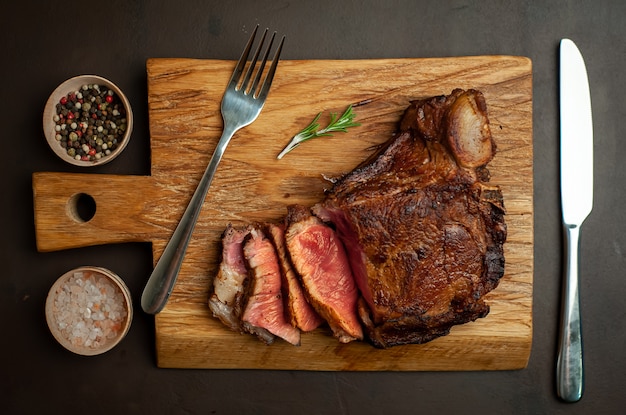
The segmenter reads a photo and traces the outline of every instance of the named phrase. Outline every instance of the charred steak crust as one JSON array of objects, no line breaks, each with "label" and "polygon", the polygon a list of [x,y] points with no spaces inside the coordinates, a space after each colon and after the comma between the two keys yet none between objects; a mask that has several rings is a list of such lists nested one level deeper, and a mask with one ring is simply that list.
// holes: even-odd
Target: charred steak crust
[{"label": "charred steak crust", "polygon": [[489,173],[486,165],[495,154],[495,144],[491,136],[484,98],[478,90],[455,90],[449,95],[412,102],[402,119],[399,132],[365,163],[338,180],[323,201],[312,209],[323,220],[333,223],[348,252],[355,278],[362,296],[359,306],[359,314],[368,339],[377,347],[383,348],[408,343],[422,343],[447,334],[452,326],[469,322],[488,315],[489,308],[482,297],[497,286],[504,273],[503,243],[506,239],[505,212],[500,189],[487,183]]}]

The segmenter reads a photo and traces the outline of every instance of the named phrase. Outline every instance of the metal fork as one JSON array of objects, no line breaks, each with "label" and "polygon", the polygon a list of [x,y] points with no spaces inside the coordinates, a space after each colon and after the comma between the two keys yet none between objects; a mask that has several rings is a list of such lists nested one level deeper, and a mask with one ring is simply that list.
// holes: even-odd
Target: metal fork
[{"label": "metal fork", "polygon": [[142,293],[141,306],[146,313],[153,314],[159,313],[167,302],[174,286],[201,209],[218,165],[230,140],[235,132],[253,122],[258,116],[263,107],[273,80],[285,37],[283,36],[275,52],[264,80],[260,83],[276,34],[274,32],[266,49],[262,60],[256,69],[260,54],[268,32],[266,29],[244,74],[252,46],[258,30],[258,24],[250,38],[233,73],[222,100],[221,112],[224,123],[223,133],[204,173],[178,225],[155,267]]}]

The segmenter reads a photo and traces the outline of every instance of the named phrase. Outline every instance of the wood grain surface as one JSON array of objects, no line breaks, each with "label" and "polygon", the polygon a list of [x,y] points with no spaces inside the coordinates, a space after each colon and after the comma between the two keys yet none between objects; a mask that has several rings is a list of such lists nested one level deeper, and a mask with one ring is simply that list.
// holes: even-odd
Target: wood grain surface
[{"label": "wood grain surface", "polygon": [[[532,333],[533,232],[532,69],[528,58],[505,56],[481,56],[454,58],[330,61],[281,61],[268,101],[256,122],[237,133],[227,149],[207,197],[176,286],[167,307],[155,317],[157,366],[176,368],[230,368],[324,370],[388,370],[409,371],[454,370],[504,370],[525,368],[530,354]],[[455,88],[475,88],[484,92],[498,152],[490,165],[493,183],[501,186],[507,211],[508,240],[505,246],[506,272],[498,288],[486,297],[492,311],[485,319],[453,328],[450,335],[423,345],[402,346],[380,351],[365,343],[339,344],[325,328],[303,335],[300,348],[279,341],[268,347],[251,336],[232,333],[211,316],[207,303],[210,283],[220,261],[220,234],[228,223],[238,225],[255,221],[281,221],[289,203],[312,205],[322,199],[329,178],[347,172],[372,153],[372,147],[390,138],[402,113],[412,99],[450,93]],[[150,59],[147,63],[152,172],[150,176],[105,176],[95,188],[89,185],[94,175],[40,172],[33,175],[35,229],[38,250],[49,251],[99,244],[135,241],[152,241],[155,263],[183,212],[221,134],[220,100],[235,63],[231,61],[183,59]],[[355,109],[360,126],[346,133],[305,143],[281,160],[275,158],[291,137],[310,122],[317,112],[342,112],[349,103],[363,103]],[[90,194],[96,202],[96,214],[90,221],[82,221],[75,212],[75,198],[78,193]]]}]

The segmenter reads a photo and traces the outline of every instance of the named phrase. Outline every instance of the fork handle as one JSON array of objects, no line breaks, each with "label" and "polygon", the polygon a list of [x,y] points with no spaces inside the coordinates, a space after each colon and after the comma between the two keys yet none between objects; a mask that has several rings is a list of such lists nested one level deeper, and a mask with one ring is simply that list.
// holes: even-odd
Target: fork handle
[{"label": "fork handle", "polygon": [[149,314],[158,314],[166,304],[172,291],[176,281],[190,240],[203,204],[219,163],[230,140],[237,130],[225,124],[223,132],[206,169],[181,219],[157,263],[142,293],[141,302],[142,309]]},{"label": "fork handle", "polygon": [[575,402],[581,399],[583,390],[583,360],[581,323],[579,306],[578,271],[579,235],[580,226],[565,226],[565,237],[566,257],[562,308],[558,358],[557,359],[557,391],[560,398],[568,402]]}]

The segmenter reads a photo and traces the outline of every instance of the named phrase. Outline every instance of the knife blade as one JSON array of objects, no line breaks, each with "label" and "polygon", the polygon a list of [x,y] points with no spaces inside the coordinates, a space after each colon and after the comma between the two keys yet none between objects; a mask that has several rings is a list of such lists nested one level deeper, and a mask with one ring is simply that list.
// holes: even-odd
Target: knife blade
[{"label": "knife blade", "polygon": [[564,268],[559,347],[557,362],[557,391],[560,398],[568,402],[575,402],[581,399],[583,392],[583,347],[579,300],[579,268],[578,264],[580,228],[592,209],[593,203],[593,130],[590,94],[587,73],[583,57],[574,42],[568,39],[561,39],[560,46],[560,175],[562,218],[564,232]]}]

